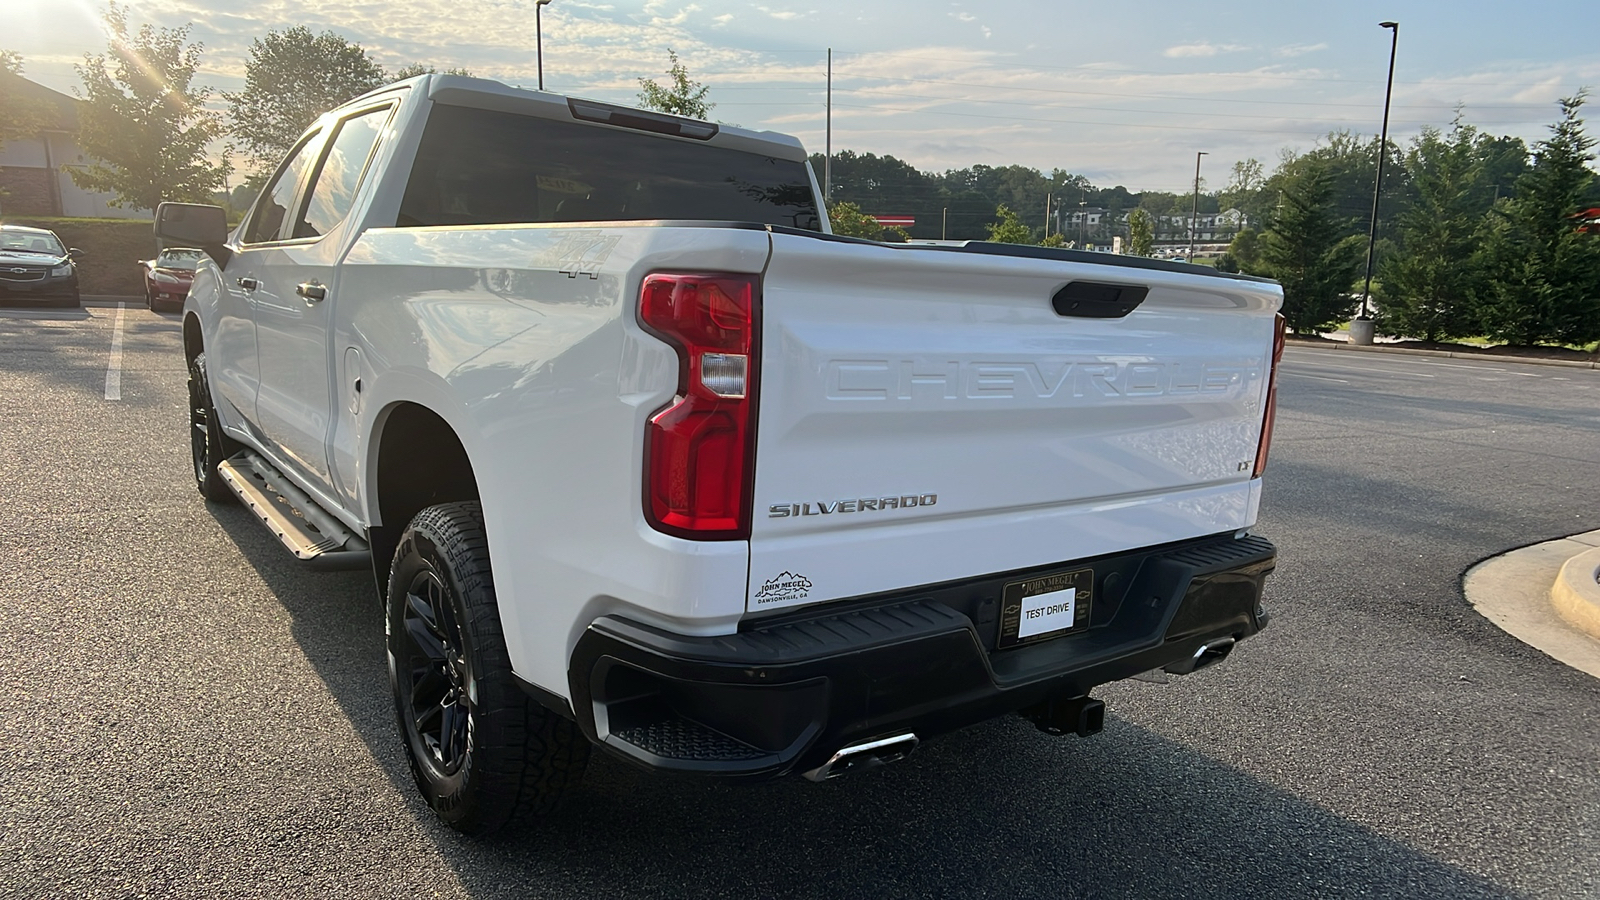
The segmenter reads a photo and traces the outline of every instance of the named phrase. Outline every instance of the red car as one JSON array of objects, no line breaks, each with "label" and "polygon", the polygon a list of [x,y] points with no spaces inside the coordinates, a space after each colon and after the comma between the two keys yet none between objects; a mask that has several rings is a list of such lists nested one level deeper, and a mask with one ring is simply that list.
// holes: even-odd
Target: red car
[{"label": "red car", "polygon": [[157,258],[140,262],[145,268],[144,278],[147,307],[153,311],[166,306],[174,310],[181,309],[193,279],[195,270],[203,251],[196,249],[170,248],[161,251]]}]

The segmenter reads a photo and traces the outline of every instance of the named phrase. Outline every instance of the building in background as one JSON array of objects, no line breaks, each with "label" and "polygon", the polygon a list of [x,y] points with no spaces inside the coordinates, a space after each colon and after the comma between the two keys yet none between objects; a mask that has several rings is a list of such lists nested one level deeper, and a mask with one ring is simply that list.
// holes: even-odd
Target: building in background
[{"label": "building in background", "polygon": [[112,194],[82,190],[72,179],[70,170],[87,166],[89,162],[77,144],[79,100],[10,73],[0,72],[9,96],[36,102],[49,111],[46,120],[33,136],[8,138],[0,148],[0,216],[53,216],[151,219],[151,211],[111,206]]}]

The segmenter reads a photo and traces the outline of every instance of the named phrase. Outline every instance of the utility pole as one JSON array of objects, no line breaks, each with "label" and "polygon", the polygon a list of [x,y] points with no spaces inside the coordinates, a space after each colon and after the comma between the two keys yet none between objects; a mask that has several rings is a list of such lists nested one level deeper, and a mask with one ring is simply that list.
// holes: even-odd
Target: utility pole
[{"label": "utility pole", "polygon": [[1209,152],[1197,152],[1192,211],[1190,227],[1190,237],[1187,261],[1193,263],[1194,258],[1198,213],[1198,193],[1200,176],[1201,158]]},{"label": "utility pole", "polygon": [[947,240],[948,207],[943,207],[942,210],[941,235],[941,240]]},{"label": "utility pole", "polygon": [[1048,239],[1050,232],[1050,218],[1052,203],[1052,194],[1047,191],[1045,210],[1044,237]]},{"label": "utility pole", "polygon": [[1087,200],[1080,200],[1080,239],[1078,249],[1086,249],[1086,227],[1087,223],[1086,206]]},{"label": "utility pole", "polygon": [[831,90],[832,58],[830,46],[827,51],[826,121],[825,170],[824,198],[825,204],[831,204]]},{"label": "utility pole", "polygon": [[1375,182],[1366,259],[1364,286],[1360,313],[1357,320],[1361,325],[1351,324],[1351,343],[1369,344],[1373,342],[1375,327],[1370,324],[1369,300],[1374,258],[1374,249],[1384,166],[1387,154],[1387,133],[1398,37],[1398,21],[1379,22],[1380,27],[1391,30],[1392,38],[1381,135],[1378,149],[1377,172]]}]

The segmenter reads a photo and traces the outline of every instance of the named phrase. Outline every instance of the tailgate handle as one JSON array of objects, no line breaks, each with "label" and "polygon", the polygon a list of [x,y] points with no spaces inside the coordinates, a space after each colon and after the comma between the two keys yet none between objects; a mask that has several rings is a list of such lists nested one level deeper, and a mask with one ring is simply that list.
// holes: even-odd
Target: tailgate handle
[{"label": "tailgate handle", "polygon": [[1122,318],[1142,303],[1148,294],[1149,288],[1141,285],[1126,285],[1090,282],[1071,282],[1056,292],[1052,299],[1053,307],[1058,314],[1064,316],[1096,318]]}]

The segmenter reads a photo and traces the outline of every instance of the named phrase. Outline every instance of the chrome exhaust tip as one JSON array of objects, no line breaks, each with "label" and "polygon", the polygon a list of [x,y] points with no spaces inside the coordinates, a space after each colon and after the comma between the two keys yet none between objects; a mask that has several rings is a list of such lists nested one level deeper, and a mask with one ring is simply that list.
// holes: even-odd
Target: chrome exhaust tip
[{"label": "chrome exhaust tip", "polygon": [[914,733],[907,733],[871,740],[848,746],[837,751],[820,767],[803,773],[807,779],[817,782],[841,776],[851,771],[875,767],[898,761],[908,756],[921,743]]},{"label": "chrome exhaust tip", "polygon": [[1220,662],[1228,656],[1236,643],[1236,639],[1231,636],[1210,641],[1200,646],[1190,658],[1163,666],[1164,672],[1176,675],[1185,675]]}]

